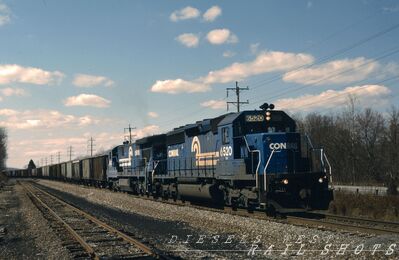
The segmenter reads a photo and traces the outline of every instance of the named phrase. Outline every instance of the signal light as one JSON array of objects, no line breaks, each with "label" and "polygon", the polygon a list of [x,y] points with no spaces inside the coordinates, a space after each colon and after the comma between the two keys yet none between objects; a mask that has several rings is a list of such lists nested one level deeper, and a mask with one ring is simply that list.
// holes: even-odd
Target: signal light
[{"label": "signal light", "polygon": [[259,109],[266,110],[268,109],[273,110],[275,108],[274,104],[271,104],[265,103],[259,107],[261,108]]}]

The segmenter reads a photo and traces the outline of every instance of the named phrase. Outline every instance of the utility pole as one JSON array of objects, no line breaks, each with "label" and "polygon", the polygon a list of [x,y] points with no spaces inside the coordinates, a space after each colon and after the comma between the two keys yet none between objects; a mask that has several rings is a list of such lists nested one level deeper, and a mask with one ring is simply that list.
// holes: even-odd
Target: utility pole
[{"label": "utility pole", "polygon": [[53,155],[50,155],[50,165],[54,164],[53,163]]},{"label": "utility pole", "polygon": [[131,127],[130,123],[128,128],[124,128],[124,131],[128,130],[129,132],[129,144],[133,143],[132,142],[132,132],[131,131],[137,128],[135,127]]},{"label": "utility pole", "polygon": [[45,157],[45,164],[47,167],[47,157]]},{"label": "utility pole", "polygon": [[60,152],[57,153],[58,163],[60,163],[61,156]]},{"label": "utility pole", "polygon": [[67,155],[69,155],[69,161],[71,161],[73,152],[72,150],[72,146],[69,146],[67,150]]},{"label": "utility pole", "polygon": [[90,139],[88,141],[88,151],[90,151],[90,156],[93,156],[93,147],[95,146],[94,141],[96,140],[92,138],[94,137],[90,137]]},{"label": "utility pole", "polygon": [[238,82],[236,80],[236,87],[234,88],[226,88],[227,97],[228,99],[229,90],[235,91],[237,99],[237,101],[227,101],[227,112],[229,109],[229,104],[233,104],[236,105],[237,109],[237,112],[240,112],[240,104],[249,104],[249,101],[243,102],[240,101],[240,92],[244,90],[249,90],[249,87],[241,88],[238,86]]}]

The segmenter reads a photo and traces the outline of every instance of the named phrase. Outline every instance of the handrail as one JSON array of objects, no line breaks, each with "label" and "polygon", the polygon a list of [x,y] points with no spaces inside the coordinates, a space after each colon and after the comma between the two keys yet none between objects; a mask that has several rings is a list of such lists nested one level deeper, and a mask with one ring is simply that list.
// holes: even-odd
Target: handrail
[{"label": "handrail", "polygon": [[159,164],[159,161],[155,161],[155,165],[151,173],[151,180],[152,182],[150,183],[154,183],[154,174],[156,169]]},{"label": "handrail", "polygon": [[[259,190],[259,170],[261,163],[261,154],[260,150],[252,150],[250,149],[247,141],[245,136],[243,136],[243,138],[245,142],[247,148],[249,152],[253,153],[256,152],[258,153],[258,163],[255,174],[256,180],[256,190]],[[252,166],[251,167],[252,169]]]},{"label": "handrail", "polygon": [[330,163],[328,159],[326,154],[324,153],[323,152],[323,156],[329,168],[329,175],[330,183],[332,187],[333,189],[334,187],[332,175],[332,168]]},{"label": "handrail", "polygon": [[311,147],[311,149],[314,149],[314,147],[311,141],[309,136],[307,136],[309,135],[305,133],[306,138]]},{"label": "handrail", "polygon": [[275,151],[273,148],[271,153],[272,154],[270,154],[267,162],[264,168],[263,174],[264,176],[264,191],[267,192],[267,181],[266,170],[274,153]]}]

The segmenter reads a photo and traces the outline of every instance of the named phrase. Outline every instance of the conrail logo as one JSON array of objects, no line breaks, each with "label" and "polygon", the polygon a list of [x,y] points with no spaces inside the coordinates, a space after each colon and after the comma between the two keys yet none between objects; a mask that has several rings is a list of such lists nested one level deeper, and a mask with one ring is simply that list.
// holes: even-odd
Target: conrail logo
[{"label": "conrail logo", "polygon": [[198,137],[196,136],[195,136],[192,141],[191,148],[191,152],[195,154],[196,162],[196,166],[212,166],[216,165],[219,160],[219,152],[210,152],[202,153],[201,150],[201,145]]},{"label": "conrail logo", "polygon": [[297,143],[270,143],[269,148],[272,150],[279,150],[288,149],[297,150],[297,147],[298,149]]}]

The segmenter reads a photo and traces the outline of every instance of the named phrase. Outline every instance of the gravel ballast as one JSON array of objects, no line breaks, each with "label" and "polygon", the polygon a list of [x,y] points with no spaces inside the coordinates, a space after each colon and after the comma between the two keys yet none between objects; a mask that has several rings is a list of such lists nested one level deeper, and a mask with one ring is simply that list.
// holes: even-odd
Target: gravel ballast
[{"label": "gravel ballast", "polygon": [[162,240],[158,239],[157,243],[161,243],[160,247],[174,252],[185,258],[212,257],[228,258],[235,257],[245,258],[249,257],[262,258],[284,258],[295,256],[305,259],[314,258],[337,258],[356,259],[360,257],[372,259],[389,258],[396,259],[399,255],[399,236],[377,236],[331,231],[302,227],[265,220],[253,219],[183,206],[174,205],[137,198],[127,194],[112,192],[108,190],[46,180],[39,180],[41,185],[81,198],[88,202],[116,209],[122,212],[130,213],[157,220],[164,221],[164,225],[179,225],[188,231],[174,233],[172,228],[159,228],[159,233]]},{"label": "gravel ballast", "polygon": [[14,182],[16,180],[10,180],[4,188],[0,190],[0,230],[4,230],[0,236],[0,259],[71,259],[69,254],[63,246],[61,242],[51,229],[39,210],[33,204],[22,187]]}]

